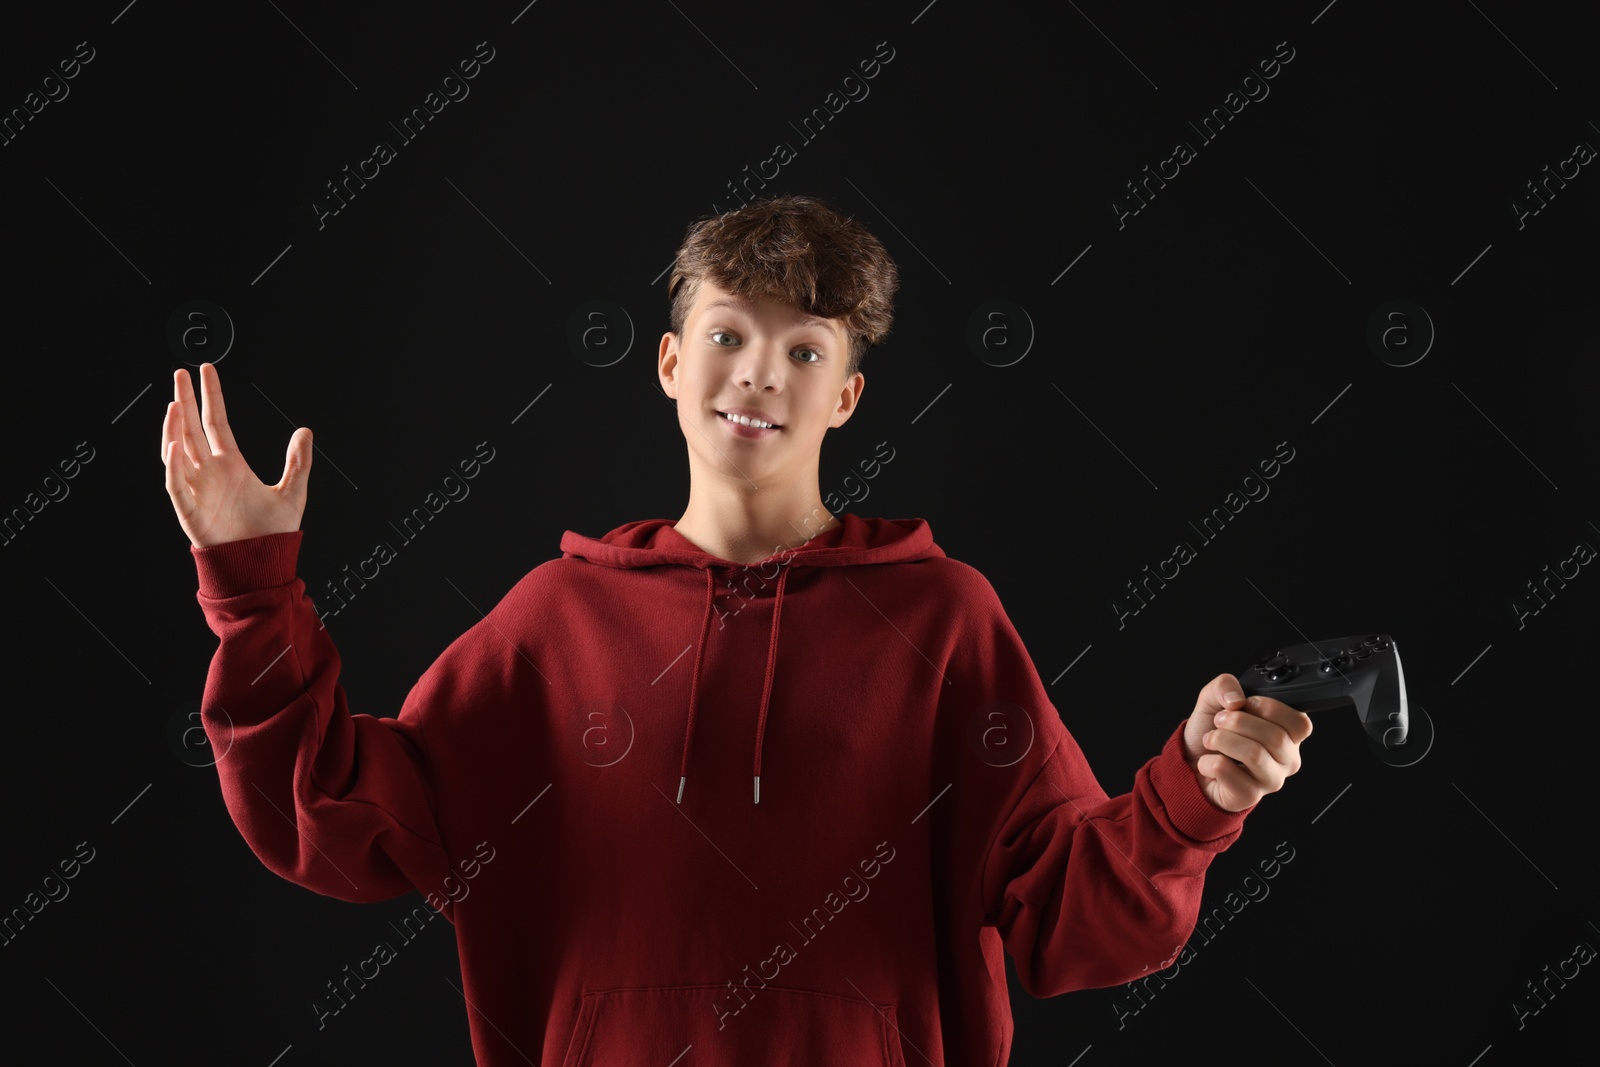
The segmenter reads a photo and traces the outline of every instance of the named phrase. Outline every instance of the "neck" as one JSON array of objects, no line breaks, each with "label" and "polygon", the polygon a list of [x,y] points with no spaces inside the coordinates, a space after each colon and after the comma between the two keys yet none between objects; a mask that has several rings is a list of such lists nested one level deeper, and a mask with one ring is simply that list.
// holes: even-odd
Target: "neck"
[{"label": "neck", "polygon": [[747,484],[733,485],[725,482],[709,486],[701,480],[692,485],[688,507],[673,528],[697,547],[719,558],[750,565],[799,546],[836,525],[838,520],[823,506],[814,476],[805,486],[773,487],[757,490]]}]

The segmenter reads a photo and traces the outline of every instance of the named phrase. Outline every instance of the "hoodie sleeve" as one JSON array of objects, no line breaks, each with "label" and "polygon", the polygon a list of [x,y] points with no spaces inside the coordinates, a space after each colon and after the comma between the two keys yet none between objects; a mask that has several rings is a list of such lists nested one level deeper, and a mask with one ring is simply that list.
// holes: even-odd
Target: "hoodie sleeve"
[{"label": "hoodie sleeve", "polygon": [[[1158,754],[1138,769],[1131,791],[1108,797],[1053,705],[1030,658],[990,584],[974,571],[963,643],[951,656],[946,702],[965,723],[965,748],[956,773],[964,777],[970,810],[958,820],[953,847],[977,853],[969,888],[980,925],[995,927],[1014,961],[1022,987],[1034,997],[1049,997],[1077,989],[1115,986],[1170,964],[1191,935],[1199,910],[1205,873],[1213,857],[1237,839],[1249,810],[1230,814],[1207,800],[1182,750],[1185,713]],[[1119,706],[1078,709],[1078,714],[1103,714],[1127,720],[1129,729],[1146,729],[1149,702],[1173,697],[1143,694],[1136,676],[1125,685]],[[996,726],[1006,733],[1005,745],[994,743]]]},{"label": "hoodie sleeve", "polygon": [[340,681],[341,659],[295,572],[303,530],[196,548],[191,546],[200,582],[197,596],[207,623],[220,640],[206,680],[200,715],[215,753],[224,801],[242,836],[261,861],[279,876],[322,894],[353,902],[384,901],[416,888],[451,919],[454,908],[442,898],[449,865],[436,815],[438,802],[425,729],[436,708],[443,712],[482,698],[482,689],[506,677],[503,663],[487,663],[477,649],[494,645],[473,640],[483,623],[454,642],[413,687],[396,719],[351,713]]}]

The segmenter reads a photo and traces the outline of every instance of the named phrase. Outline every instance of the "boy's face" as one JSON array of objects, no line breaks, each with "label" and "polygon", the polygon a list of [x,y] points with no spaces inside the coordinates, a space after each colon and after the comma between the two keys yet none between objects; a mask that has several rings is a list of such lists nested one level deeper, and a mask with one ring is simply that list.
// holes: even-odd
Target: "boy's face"
[{"label": "boy's face", "polygon": [[[679,422],[690,449],[692,473],[701,468],[765,488],[772,480],[815,480],[822,439],[828,429],[842,425],[853,412],[865,384],[860,371],[845,380],[849,336],[838,319],[810,319],[797,307],[768,301],[754,307],[703,279],[679,337],[668,331],[661,339],[658,374],[665,393],[676,400]],[[720,414],[736,408],[776,425],[778,429],[754,431],[736,425]]]}]

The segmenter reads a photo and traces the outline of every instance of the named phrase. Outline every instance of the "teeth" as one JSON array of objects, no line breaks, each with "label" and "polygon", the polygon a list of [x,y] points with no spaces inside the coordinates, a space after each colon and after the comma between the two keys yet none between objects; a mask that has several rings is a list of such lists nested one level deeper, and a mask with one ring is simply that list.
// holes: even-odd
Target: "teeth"
[{"label": "teeth", "polygon": [[773,424],[768,423],[755,419],[740,415],[724,414],[725,418],[743,425],[750,426],[757,428],[772,428]]}]

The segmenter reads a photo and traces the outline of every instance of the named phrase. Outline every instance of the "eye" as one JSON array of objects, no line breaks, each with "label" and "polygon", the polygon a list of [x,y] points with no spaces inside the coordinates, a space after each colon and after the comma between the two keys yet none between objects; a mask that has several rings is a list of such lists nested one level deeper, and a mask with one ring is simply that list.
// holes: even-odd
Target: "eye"
[{"label": "eye", "polygon": [[[719,336],[727,336],[733,339],[734,335],[724,329],[711,332],[710,337],[714,345],[725,347],[724,345],[720,345],[715,339]],[[738,339],[735,339],[732,343],[736,344]]]},{"label": "eye", "polygon": [[802,360],[802,362],[811,363],[817,363],[822,361],[822,357],[821,353],[814,349],[806,348],[795,349],[796,353],[803,352],[809,352],[817,358],[809,360]]}]

